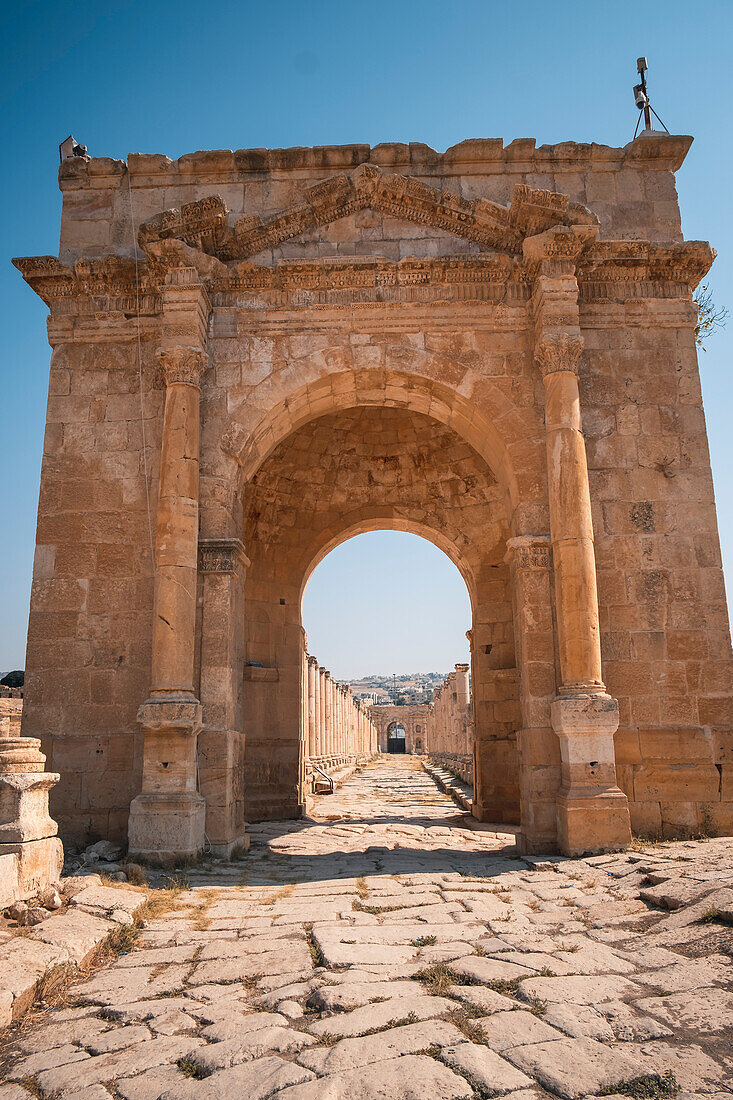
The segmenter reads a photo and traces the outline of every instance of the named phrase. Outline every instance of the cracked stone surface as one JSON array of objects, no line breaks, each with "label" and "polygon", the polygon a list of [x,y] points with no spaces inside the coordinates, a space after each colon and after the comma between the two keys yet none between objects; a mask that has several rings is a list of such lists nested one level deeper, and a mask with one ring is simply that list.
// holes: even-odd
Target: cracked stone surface
[{"label": "cracked stone surface", "polygon": [[249,855],[237,863],[211,862],[188,873],[185,888],[170,892],[170,909],[144,925],[134,949],[74,982],[56,1008],[41,1005],[2,1036],[0,1100],[27,1100],[30,1096],[80,1100],[241,1100],[397,1100],[501,1096],[509,1100],[542,1100],[553,1094],[570,1100],[624,1089],[635,1078],[673,1073],[683,1099],[730,1096],[733,1079],[733,997],[731,991],[733,935],[727,903],[733,883],[733,840],[671,842],[583,860],[518,855],[512,830],[477,823],[442,792],[414,758],[387,758],[353,774],[333,796],[318,797],[308,820],[252,825]]}]

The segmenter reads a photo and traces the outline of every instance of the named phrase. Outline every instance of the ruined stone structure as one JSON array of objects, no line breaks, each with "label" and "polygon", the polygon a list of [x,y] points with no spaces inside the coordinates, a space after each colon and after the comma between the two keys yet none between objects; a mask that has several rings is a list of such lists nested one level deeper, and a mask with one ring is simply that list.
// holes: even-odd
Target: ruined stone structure
[{"label": "ruined stone structure", "polygon": [[370,716],[369,709],[353,698],[350,687],[336,681],[328,670],[320,666],[317,658],[309,654],[304,643],[301,679],[303,694],[301,710],[301,733],[302,747],[300,755],[305,767],[307,789],[312,790],[319,775],[332,773],[368,761],[377,750],[377,730]]},{"label": "ruined stone structure", "polygon": [[476,813],[519,823],[525,850],[576,853],[623,846],[631,832],[733,831],[730,639],[695,347],[692,291],[713,260],[708,244],[683,241],[674,178],[692,139],[646,132],[623,149],[569,143],[536,149],[534,141],[467,140],[441,154],[421,144],[202,152],[180,157],[74,158],[60,167],[63,202],[60,254],[16,260],[22,275],[48,305],[52,355],[27,658],[24,733],[40,737],[61,780],[53,807],[69,837],[126,837],[139,855],[197,852],[206,835],[219,852],[241,842],[245,819],[298,816],[304,801],[302,590],[314,566],[338,543],[359,532],[387,528],[416,532],[435,542],[458,565],[470,593]]},{"label": "ruined stone structure", "polygon": [[387,753],[390,727],[394,725],[403,726],[405,733],[405,752],[409,754],[419,754],[427,751],[427,736],[430,708],[429,704],[410,704],[406,705],[372,705],[369,709],[369,714],[377,730],[378,752]]},{"label": "ruined stone structure", "polygon": [[57,836],[58,825],[49,815],[49,792],[59,781],[60,775],[45,771],[45,759],[38,740],[21,736],[22,690],[0,687],[0,910],[16,901],[32,897],[59,879],[63,862],[63,848]]},{"label": "ruined stone structure", "polygon": [[[435,691],[429,719],[429,737],[430,755],[433,760],[469,784],[473,785],[473,726],[468,664],[456,664],[455,669]],[[497,812],[496,801],[483,806],[477,798],[474,808],[475,815],[483,820],[490,820],[490,814]],[[515,802],[519,791],[514,791]]]}]

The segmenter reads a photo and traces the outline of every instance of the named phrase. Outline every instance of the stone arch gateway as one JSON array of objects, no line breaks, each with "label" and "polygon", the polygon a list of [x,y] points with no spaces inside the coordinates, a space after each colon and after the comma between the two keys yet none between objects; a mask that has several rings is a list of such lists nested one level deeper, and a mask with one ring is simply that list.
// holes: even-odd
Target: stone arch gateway
[{"label": "stone arch gateway", "polygon": [[388,527],[424,534],[448,553],[465,578],[472,601],[471,659],[476,817],[518,823],[524,851],[597,852],[626,845],[631,833],[733,832],[730,639],[695,347],[693,290],[714,259],[709,244],[683,241],[674,180],[692,139],[646,132],[623,149],[570,143],[536,148],[533,141],[466,141],[440,154],[421,144],[202,152],[183,157],[73,158],[60,166],[63,203],[60,255],[18,259],[15,265],[48,306],[52,355],[29,631],[23,733],[39,737],[60,780],[52,807],[68,839],[129,837],[131,851],[149,859],[198,853],[205,840],[224,854],[243,842],[246,818],[295,817],[302,811],[303,585],[315,563],[349,533]]}]

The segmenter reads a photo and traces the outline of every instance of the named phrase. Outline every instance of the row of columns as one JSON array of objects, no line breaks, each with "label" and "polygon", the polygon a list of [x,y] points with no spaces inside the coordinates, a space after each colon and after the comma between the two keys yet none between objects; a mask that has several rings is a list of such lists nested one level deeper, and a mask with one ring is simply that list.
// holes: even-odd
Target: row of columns
[{"label": "row of columns", "polygon": [[457,756],[466,756],[472,752],[472,728],[470,708],[469,664],[456,664],[455,669],[435,691],[428,720],[428,746],[431,754],[447,754]]},{"label": "row of columns", "polygon": [[311,655],[305,654],[304,683],[308,686],[304,709],[307,716],[307,728],[305,732],[305,754],[307,759],[321,764],[352,761],[356,758],[365,758],[377,751],[377,730],[369,715],[368,708],[354,699],[350,686],[341,684],[332,678],[330,671],[320,666],[317,659]]}]

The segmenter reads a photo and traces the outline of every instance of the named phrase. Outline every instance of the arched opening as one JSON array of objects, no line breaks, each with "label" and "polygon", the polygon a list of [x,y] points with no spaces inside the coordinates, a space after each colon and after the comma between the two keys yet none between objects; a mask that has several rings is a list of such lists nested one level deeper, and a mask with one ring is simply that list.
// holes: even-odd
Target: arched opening
[{"label": "arched opening", "polygon": [[[450,664],[472,665],[475,703],[471,730],[455,748],[467,771],[473,766],[472,741],[483,744],[481,759],[482,784],[473,811],[484,820],[517,821],[519,800],[516,732],[519,725],[511,584],[505,549],[510,532],[506,480],[499,481],[485,458],[449,425],[429,413],[429,402],[425,412],[394,404],[361,404],[332,410],[302,422],[270,450],[243,488],[243,542],[250,560],[245,590],[243,711],[246,742],[245,803],[250,820],[300,816],[306,793],[308,665],[305,646],[321,663],[327,660],[305,634],[300,601],[313,570],[331,551],[356,535],[383,530],[416,533],[444,551],[462,575],[470,602],[470,655],[457,653]],[[416,744],[413,726],[405,723],[408,754]],[[502,679],[501,696],[493,683]],[[429,736],[420,745],[429,752]]]},{"label": "arched opening", "polygon": [[387,752],[391,754],[404,754],[406,751],[406,734],[405,727],[399,722],[393,722],[388,726],[387,733]]}]

